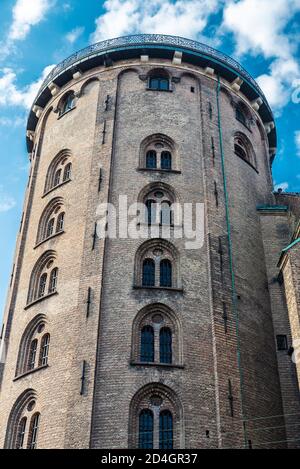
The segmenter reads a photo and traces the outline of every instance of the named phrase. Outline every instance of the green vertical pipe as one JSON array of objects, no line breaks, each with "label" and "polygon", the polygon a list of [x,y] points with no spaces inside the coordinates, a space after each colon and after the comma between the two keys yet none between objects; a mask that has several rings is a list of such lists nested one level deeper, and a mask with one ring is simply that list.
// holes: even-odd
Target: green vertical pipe
[{"label": "green vertical pipe", "polygon": [[240,390],[241,410],[243,425],[244,441],[245,449],[247,446],[247,432],[245,422],[243,400],[243,373],[241,363],[239,328],[239,318],[237,304],[237,297],[235,285],[235,276],[233,264],[233,254],[231,234],[231,229],[229,209],[229,200],[227,188],[227,181],[226,177],[224,156],[223,143],[222,128],[219,96],[221,87],[220,82],[220,77],[218,74],[217,95],[217,101],[218,123],[221,158],[221,163],[223,180],[223,184],[225,200],[226,223],[227,229],[227,235],[229,250],[230,269],[232,293],[232,304],[233,314],[235,321],[237,344],[237,357],[240,381]]}]

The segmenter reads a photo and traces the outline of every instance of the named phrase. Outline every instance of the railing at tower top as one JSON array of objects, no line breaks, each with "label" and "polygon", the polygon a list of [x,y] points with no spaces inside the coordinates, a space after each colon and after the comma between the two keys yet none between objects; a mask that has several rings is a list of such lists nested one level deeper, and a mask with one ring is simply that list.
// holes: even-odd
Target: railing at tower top
[{"label": "railing at tower top", "polygon": [[194,40],[174,36],[159,34],[138,34],[106,40],[96,43],[78,51],[73,54],[54,67],[44,81],[38,93],[38,96],[47,86],[53,80],[64,70],[81,61],[97,54],[127,47],[131,48],[135,46],[150,45],[172,46],[190,50],[212,58],[233,69],[244,78],[256,89],[258,93],[264,100],[270,111],[266,98],[256,81],[239,63],[229,56],[207,45]]}]

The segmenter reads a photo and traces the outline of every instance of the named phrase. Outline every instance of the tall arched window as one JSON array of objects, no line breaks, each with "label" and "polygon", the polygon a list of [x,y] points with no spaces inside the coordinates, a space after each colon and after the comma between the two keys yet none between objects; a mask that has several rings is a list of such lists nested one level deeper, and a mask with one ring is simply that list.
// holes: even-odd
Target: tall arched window
[{"label": "tall arched window", "polygon": [[171,203],[169,201],[165,201],[161,203],[160,212],[160,224],[163,225],[171,225],[173,224],[172,215]]},{"label": "tall arched window", "polygon": [[147,325],[142,328],[141,333],[141,343],[140,347],[141,351],[140,360],[142,362],[154,362],[154,331],[152,326]]},{"label": "tall arched window", "polygon": [[144,409],[140,412],[139,417],[139,443],[138,445],[139,449],[152,449],[153,447],[153,412],[149,409]]},{"label": "tall arched window", "polygon": [[[37,399],[37,394],[35,390],[31,389],[26,389],[18,398],[13,405],[8,418],[4,447],[6,449],[36,448],[37,444],[39,420],[40,414]],[[38,414],[38,418],[34,418],[37,416]]]},{"label": "tall arched window", "polygon": [[161,169],[167,170],[171,170],[172,168],[172,157],[170,151],[162,151],[161,154]]},{"label": "tall arched window", "polygon": [[41,216],[39,223],[36,242],[38,244],[46,240],[52,236],[63,231],[64,227],[64,219],[65,215],[63,201],[62,197],[57,197],[51,200],[44,210]]},{"label": "tall arched window", "polygon": [[47,273],[43,273],[40,277],[39,284],[38,298],[44,297],[46,288],[47,280]]},{"label": "tall arched window", "polygon": [[172,226],[175,218],[177,224],[181,224],[180,222],[182,217],[179,211],[177,201],[177,197],[173,189],[168,185],[164,183],[152,183],[146,187],[139,193],[138,202],[145,205],[145,220],[148,225],[160,224],[166,226]]},{"label": "tall arched window", "polygon": [[146,202],[146,220],[149,226],[155,223],[156,223],[156,206],[157,204],[155,200],[149,199]]},{"label": "tall arched window", "polygon": [[55,220],[56,219],[52,218],[48,221],[47,226],[46,236],[47,238],[53,235],[54,230],[54,226]]},{"label": "tall arched window", "polygon": [[149,150],[146,155],[146,168],[149,169],[156,169],[157,167],[157,158],[156,151],[154,150]]},{"label": "tall arched window", "polygon": [[172,265],[169,259],[163,259],[160,263],[160,286],[163,287],[172,287]]},{"label": "tall arched window", "polygon": [[172,449],[173,447],[173,418],[172,413],[168,410],[164,410],[160,412],[159,419],[159,448],[162,449]]},{"label": "tall arched window", "polygon": [[59,185],[61,181],[61,174],[62,170],[60,169],[58,169],[55,173],[53,187],[55,187]]},{"label": "tall arched window", "polygon": [[129,448],[154,449],[171,449],[184,448],[184,426],[182,406],[177,394],[169,387],[159,382],[151,382],[141,388],[134,396],[130,403],[129,416]]},{"label": "tall arched window", "polygon": [[143,363],[147,362],[160,365],[180,365],[183,363],[182,352],[182,335],[180,321],[174,311],[162,304],[158,303],[149,305],[142,309],[136,316],[133,323],[132,336],[132,342],[131,363],[139,366]]},{"label": "tall arched window", "polygon": [[60,212],[57,218],[56,231],[58,233],[63,231],[64,229],[64,222],[65,214],[64,212]]},{"label": "tall arched window", "polygon": [[37,444],[38,430],[39,426],[40,414],[39,413],[35,413],[32,418],[30,424],[27,449],[35,449],[37,448]]},{"label": "tall arched window", "polygon": [[173,244],[166,240],[161,238],[157,239],[153,238],[145,242],[139,247],[135,257],[135,287],[146,287],[173,288],[177,289],[180,288],[180,275],[179,256],[177,250]]},{"label": "tall arched window", "polygon": [[162,327],[160,330],[160,363],[172,364],[172,332],[170,328],[168,327]]},{"label": "tall arched window", "polygon": [[39,366],[44,366],[48,364],[48,360],[50,341],[50,334],[46,333],[42,338],[41,342],[40,351]]},{"label": "tall arched window", "polygon": [[155,262],[151,259],[145,259],[143,262],[143,272],[142,285],[145,286],[155,286]]},{"label": "tall arched window", "polygon": [[51,272],[50,276],[49,289],[49,293],[51,293],[55,292],[57,288],[58,272],[58,268],[54,268]]},{"label": "tall arched window", "polygon": [[71,156],[71,151],[68,149],[64,149],[57,154],[50,164],[47,173],[45,184],[44,192],[45,194],[62,184],[67,182],[71,180],[71,164],[70,160]]},{"label": "tall arched window", "polygon": [[37,339],[33,339],[35,340],[32,340],[30,347],[28,359],[28,370],[31,370],[35,368],[36,357],[37,351],[38,342]]},{"label": "tall arched window", "polygon": [[45,330],[47,323],[45,315],[37,315],[27,326],[22,336],[20,344],[16,369],[16,377],[35,369],[35,368],[45,366],[48,364],[48,360],[50,343],[50,334]]},{"label": "tall arched window", "polygon": [[54,251],[46,251],[39,259],[36,263],[32,271],[30,279],[29,286],[27,301],[28,305],[33,302],[46,296],[51,293],[55,292],[57,288],[57,277],[58,271],[55,265],[54,261],[56,261],[56,255]]},{"label": "tall arched window", "polygon": [[26,427],[27,422],[27,418],[26,417],[22,417],[20,421],[18,427],[17,437],[16,442],[16,449],[23,449],[24,447],[24,442]]},{"label": "tall arched window", "polygon": [[68,163],[65,167],[64,169],[63,180],[64,181],[70,180],[71,178],[71,167],[72,167],[71,163]]}]

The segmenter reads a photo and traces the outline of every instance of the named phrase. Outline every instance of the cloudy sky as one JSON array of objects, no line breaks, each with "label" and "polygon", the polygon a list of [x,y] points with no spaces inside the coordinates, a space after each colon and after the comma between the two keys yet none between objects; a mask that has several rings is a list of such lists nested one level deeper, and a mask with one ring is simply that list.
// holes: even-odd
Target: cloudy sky
[{"label": "cloudy sky", "polygon": [[0,247],[0,316],[3,309],[10,274],[16,235],[18,231],[22,209],[23,197],[28,175],[28,158],[25,145],[25,126],[27,113],[42,80],[54,65],[75,51],[97,41],[133,33],[158,33],[173,34],[206,42],[239,60],[242,64],[258,81],[270,102],[276,116],[279,140],[277,157],[273,167],[274,183],[288,191],[300,191],[300,71],[299,56],[300,20],[300,0],[152,0],[148,2],[144,0],[26,0],[0,0]]}]

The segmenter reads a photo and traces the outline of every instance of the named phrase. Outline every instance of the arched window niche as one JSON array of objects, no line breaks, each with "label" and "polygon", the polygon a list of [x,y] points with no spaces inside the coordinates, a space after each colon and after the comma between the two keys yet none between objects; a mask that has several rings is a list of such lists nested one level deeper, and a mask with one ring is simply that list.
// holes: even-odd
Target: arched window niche
[{"label": "arched window niche", "polygon": [[177,194],[172,187],[168,184],[160,182],[152,183],[143,188],[138,197],[138,202],[143,208],[143,213],[141,213],[141,218],[140,222],[149,226],[158,225],[167,227],[182,226],[182,211],[179,198]]},{"label": "arched window niche", "polygon": [[26,389],[18,398],[12,408],[8,419],[4,447],[6,449],[38,449],[38,440],[41,421],[41,414],[38,402],[37,394],[34,389]]},{"label": "arched window niche", "polygon": [[48,362],[50,345],[50,338],[48,321],[44,314],[39,314],[28,324],[24,331],[20,342],[15,374],[16,378],[35,369],[47,366]]},{"label": "arched window niche", "polygon": [[142,142],[140,146],[139,165],[139,169],[151,171],[174,172],[180,172],[179,158],[178,153],[178,148],[173,139],[163,134],[154,134],[145,138]]},{"label": "arched window niche", "polygon": [[71,151],[68,149],[64,149],[55,156],[50,164],[47,172],[44,190],[44,195],[65,183],[71,181],[72,173],[72,164],[70,160],[72,155]]},{"label": "arched window niche", "polygon": [[39,258],[34,267],[31,274],[29,285],[26,308],[30,306],[30,304],[36,301],[41,300],[57,292],[58,276],[58,271],[56,255],[55,251],[50,250],[47,251]]},{"label": "arched window niche", "polygon": [[182,290],[180,275],[180,261],[177,249],[172,243],[164,239],[159,238],[157,239],[152,239],[145,242],[138,248],[135,258],[134,287],[139,288],[155,288],[168,289],[180,291]]},{"label": "arched window niche", "polygon": [[240,132],[236,132],[234,136],[234,154],[243,160],[249,165],[258,173],[256,156],[252,145],[250,141],[247,136]]},{"label": "arched window niche", "polygon": [[48,203],[41,216],[39,223],[36,241],[36,245],[38,245],[47,240],[47,239],[64,232],[65,222],[65,212],[63,199],[60,197],[56,197]]},{"label": "arched window niche", "polygon": [[168,306],[161,303],[153,303],[142,308],[137,314],[133,322],[132,333],[131,364],[144,366],[146,365],[169,366],[174,366],[183,367],[183,354],[182,327],[178,315]]},{"label": "arched window niche", "polygon": [[168,386],[162,383],[152,382],[139,389],[133,397],[130,403],[129,414],[129,449],[185,449],[183,411],[179,396]]}]

